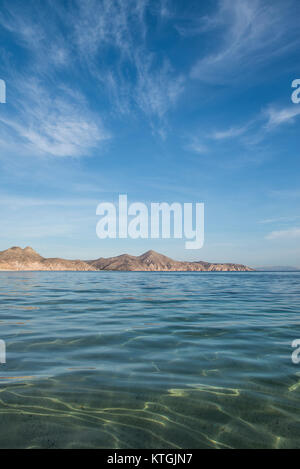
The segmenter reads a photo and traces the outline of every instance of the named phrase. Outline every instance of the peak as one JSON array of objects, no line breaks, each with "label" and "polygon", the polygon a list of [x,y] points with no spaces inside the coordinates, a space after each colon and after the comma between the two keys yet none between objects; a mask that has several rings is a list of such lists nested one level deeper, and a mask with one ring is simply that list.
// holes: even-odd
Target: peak
[{"label": "peak", "polygon": [[160,255],[160,254],[153,250],[150,250],[146,252],[141,256],[159,255]]},{"label": "peak", "polygon": [[35,253],[35,252],[31,247],[27,247],[23,249],[22,248],[17,246],[14,246],[6,250],[9,251],[19,252],[22,253],[20,252],[31,253]]},{"label": "peak", "polygon": [[149,257],[153,258],[165,259],[169,259],[168,257],[164,255],[153,250],[149,250],[140,256],[140,258],[149,258]]},{"label": "peak", "polygon": [[150,250],[139,256],[139,259],[143,261],[160,262],[170,261],[171,259],[153,250]]},{"label": "peak", "polygon": [[34,259],[41,259],[41,256],[29,246],[23,249],[19,247],[14,246],[0,253],[2,261],[4,259],[15,260]]},{"label": "peak", "polygon": [[36,251],[34,251],[34,249],[28,246],[24,249],[24,252],[32,253],[36,253]]}]

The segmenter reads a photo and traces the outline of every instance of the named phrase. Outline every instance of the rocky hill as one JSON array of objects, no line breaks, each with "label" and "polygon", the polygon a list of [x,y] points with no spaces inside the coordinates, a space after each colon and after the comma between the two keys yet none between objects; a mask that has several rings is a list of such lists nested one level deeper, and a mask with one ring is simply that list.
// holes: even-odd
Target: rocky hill
[{"label": "rocky hill", "polygon": [[19,247],[13,247],[0,253],[0,270],[33,271],[92,271],[96,270],[94,267],[82,261],[77,260],[73,261],[56,258],[44,258],[30,247],[23,249]]},{"label": "rocky hill", "polygon": [[117,257],[107,258],[102,258],[92,261],[87,262],[98,270],[139,271],[250,271],[254,270],[244,265],[236,264],[214,264],[200,261],[198,262],[180,262],[167,257],[154,251],[149,251],[140,256],[122,255]]},{"label": "rocky hill", "polygon": [[72,260],[67,260],[59,258],[44,258],[31,248],[27,247],[23,249],[19,247],[13,247],[0,253],[0,270],[27,271],[96,271],[101,270],[124,271],[250,271],[254,270],[244,265],[236,264],[214,264],[200,261],[198,262],[180,262],[167,257],[154,251],[149,251],[140,256],[133,256],[125,254],[120,256],[109,258],[102,258],[95,260],[88,261]]}]

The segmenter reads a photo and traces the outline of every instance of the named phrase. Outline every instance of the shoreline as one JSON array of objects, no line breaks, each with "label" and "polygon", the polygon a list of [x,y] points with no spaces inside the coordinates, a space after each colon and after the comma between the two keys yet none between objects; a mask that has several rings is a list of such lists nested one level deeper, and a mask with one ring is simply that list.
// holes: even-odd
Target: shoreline
[{"label": "shoreline", "polygon": [[[225,273],[248,273],[259,272],[254,270],[249,271],[235,270],[214,270],[208,271],[202,270],[204,271],[198,270],[104,270],[106,269],[98,270],[32,270],[28,269],[24,270],[0,269],[0,272],[41,272],[39,273],[46,272],[50,272],[57,273],[61,272],[68,273],[68,272],[75,273],[75,272],[82,273],[110,272],[127,273],[169,273],[186,273],[205,274],[214,273],[218,274]],[[265,271],[261,272],[262,273]]]}]

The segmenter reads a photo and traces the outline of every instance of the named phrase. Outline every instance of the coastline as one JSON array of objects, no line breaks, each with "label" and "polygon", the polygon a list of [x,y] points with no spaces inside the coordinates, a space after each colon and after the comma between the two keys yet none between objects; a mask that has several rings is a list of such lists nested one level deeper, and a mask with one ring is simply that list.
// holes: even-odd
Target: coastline
[{"label": "coastline", "polygon": [[157,252],[150,250],[141,255],[137,256],[126,254],[108,258],[101,257],[93,260],[69,260],[57,257],[53,258],[47,258],[42,256],[30,247],[23,248],[17,247],[13,247],[0,252],[0,271],[134,271],[147,272],[145,271],[158,272],[207,272],[211,271],[215,272],[240,271],[252,271],[255,270],[243,264],[231,263],[215,263],[204,261],[181,261],[175,260]]}]

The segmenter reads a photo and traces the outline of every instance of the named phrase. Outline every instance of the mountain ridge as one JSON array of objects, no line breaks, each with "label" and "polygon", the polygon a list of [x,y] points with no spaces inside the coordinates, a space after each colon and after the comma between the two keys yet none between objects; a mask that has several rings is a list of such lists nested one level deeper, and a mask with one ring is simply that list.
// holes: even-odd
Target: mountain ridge
[{"label": "mountain ridge", "polygon": [[0,270],[25,271],[99,271],[103,270],[120,271],[251,271],[255,270],[242,264],[226,263],[212,263],[201,261],[189,262],[181,261],[177,261],[157,252],[150,250],[139,256],[135,256],[127,254],[123,254],[115,257],[107,258],[102,257],[98,259],[85,261],[79,260],[67,260],[60,258],[44,258],[31,247],[27,247],[23,249],[19,247],[13,247],[0,252]]},{"label": "mountain ridge", "polygon": [[227,263],[211,263],[203,261],[196,261],[192,262],[182,261],[177,261],[151,250],[139,256],[133,256],[127,254],[106,259],[102,258],[92,261],[88,261],[89,264],[97,268],[97,270],[114,270],[147,271],[254,271],[249,267],[241,264]]},{"label": "mountain ridge", "polygon": [[25,271],[92,271],[96,270],[83,261],[77,260],[72,261],[59,258],[44,258],[31,247],[27,247],[23,249],[19,247],[13,247],[0,252],[0,270]]}]

